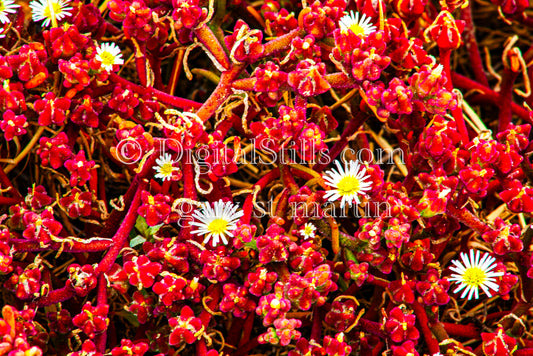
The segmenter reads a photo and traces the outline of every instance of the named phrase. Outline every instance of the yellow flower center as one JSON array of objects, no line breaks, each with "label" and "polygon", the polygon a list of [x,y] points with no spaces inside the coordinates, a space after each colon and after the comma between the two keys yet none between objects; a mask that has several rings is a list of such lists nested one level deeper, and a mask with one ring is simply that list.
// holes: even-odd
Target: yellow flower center
[{"label": "yellow flower center", "polygon": [[270,303],[270,307],[273,309],[279,309],[281,307],[281,303],[280,302],[278,299],[273,299]]},{"label": "yellow flower center", "polygon": [[171,176],[173,172],[174,168],[172,164],[173,163],[168,162],[166,163],[165,163],[160,167],[160,171],[162,175],[167,176]]},{"label": "yellow flower center", "polygon": [[0,0],[0,13],[4,11],[5,10],[5,6],[4,1]]},{"label": "yellow flower center", "polygon": [[209,224],[208,229],[211,233],[216,233],[221,234],[225,232],[226,232],[227,227],[228,223],[225,219],[220,218],[216,218],[218,219],[215,219]]},{"label": "yellow flower center", "polygon": [[100,54],[100,57],[103,65],[107,66],[109,65],[113,65],[115,61],[115,56],[108,51],[105,51]]},{"label": "yellow flower center", "polygon": [[486,278],[486,274],[481,268],[477,267],[471,267],[466,269],[463,276],[463,280],[466,285],[473,287],[478,287],[483,284]]},{"label": "yellow flower center", "polygon": [[304,230],[304,233],[307,235],[309,235],[313,233],[313,231],[312,226],[306,226]]},{"label": "yellow flower center", "polygon": [[60,14],[62,11],[60,4],[56,1],[52,2],[53,1],[48,1],[48,6],[44,8],[43,16],[49,19],[55,18],[56,14]]},{"label": "yellow flower center", "polygon": [[349,28],[353,33],[359,36],[364,35],[365,33],[365,29],[357,23],[353,23]]},{"label": "yellow flower center", "polygon": [[355,193],[359,192],[360,186],[360,180],[353,176],[345,176],[338,182],[337,187],[338,190],[340,195],[351,195]]},{"label": "yellow flower center", "polygon": [[190,286],[191,290],[196,290],[198,286],[198,278],[194,278],[194,279],[190,281],[189,288]]}]

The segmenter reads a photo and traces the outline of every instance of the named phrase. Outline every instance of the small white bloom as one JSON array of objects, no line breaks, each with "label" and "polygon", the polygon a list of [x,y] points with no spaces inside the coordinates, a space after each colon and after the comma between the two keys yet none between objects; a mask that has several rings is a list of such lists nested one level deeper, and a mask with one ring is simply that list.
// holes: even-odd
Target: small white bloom
[{"label": "small white bloom", "polygon": [[309,223],[306,223],[300,231],[300,233],[304,239],[305,240],[313,239],[315,238],[315,234],[316,228],[313,224]]},{"label": "small white bloom", "polygon": [[449,268],[456,273],[452,274],[449,280],[459,284],[459,286],[452,292],[456,293],[464,289],[461,298],[467,297],[468,300],[479,298],[479,287],[483,290],[488,297],[492,297],[490,290],[497,292],[499,289],[499,285],[495,283],[495,277],[502,276],[504,272],[490,272],[496,267],[495,258],[486,253],[480,258],[480,251],[470,250],[469,256],[465,253],[460,254],[463,263],[456,260],[451,261],[455,266]]},{"label": "small white bloom", "polygon": [[0,28],[0,38],[5,38],[6,34],[6,30],[4,28]]},{"label": "small white bloom", "polygon": [[103,64],[101,66],[108,72],[112,70],[114,65],[120,65],[124,63],[121,52],[120,48],[114,43],[103,43],[96,48],[97,54],[95,58]]},{"label": "small white bloom", "polygon": [[198,235],[206,235],[203,242],[205,244],[213,237],[211,243],[213,247],[217,245],[221,239],[224,244],[228,244],[227,236],[234,237],[232,231],[236,229],[236,222],[244,215],[243,211],[237,211],[239,207],[230,202],[224,202],[220,200],[214,203],[214,209],[210,204],[203,202],[201,210],[196,210],[193,214],[193,218],[197,220],[192,222],[191,224],[199,228],[191,232]]},{"label": "small white bloom", "polygon": [[11,22],[7,15],[16,13],[16,9],[21,6],[17,4],[15,4],[13,0],[0,0],[0,23],[5,24],[9,23]]},{"label": "small white bloom", "polygon": [[32,18],[34,22],[44,21],[42,26],[47,27],[51,24],[57,24],[57,22],[67,16],[71,15],[70,11],[74,9],[68,5],[67,0],[32,0],[29,5],[32,11]]},{"label": "small white bloom", "polygon": [[160,178],[164,181],[167,180],[171,180],[174,171],[178,170],[178,168],[174,166],[175,161],[172,159],[170,154],[166,153],[157,158],[156,161],[157,166],[154,167],[157,173],[154,177],[156,178]]},{"label": "small white bloom", "polygon": [[344,207],[346,203],[351,207],[353,202],[360,203],[359,196],[364,194],[371,189],[371,181],[365,181],[371,177],[365,175],[366,171],[366,168],[360,165],[359,161],[350,161],[342,168],[340,161],[335,161],[338,170],[333,169],[325,172],[323,177],[327,185],[333,188],[325,193],[324,197],[330,201],[336,201],[342,198],[341,207]]},{"label": "small white bloom", "polygon": [[377,30],[376,26],[372,25],[370,17],[368,17],[364,14],[359,18],[360,14],[357,12],[350,11],[350,13],[342,17],[339,21],[339,26],[342,33],[347,33],[349,29],[355,34],[359,36],[367,36]]}]

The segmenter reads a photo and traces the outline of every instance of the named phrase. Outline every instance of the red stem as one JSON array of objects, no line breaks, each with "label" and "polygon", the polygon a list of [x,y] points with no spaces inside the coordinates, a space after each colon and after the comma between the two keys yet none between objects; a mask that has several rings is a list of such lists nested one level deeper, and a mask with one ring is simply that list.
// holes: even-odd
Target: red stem
[{"label": "red stem", "polygon": [[281,178],[283,183],[290,191],[293,195],[298,193],[298,186],[296,183],[292,174],[289,166],[285,164],[281,163],[280,162],[281,170]]},{"label": "red stem", "polygon": [[113,244],[112,246],[102,260],[95,269],[95,273],[98,274],[107,272],[112,266],[126,242],[130,233],[134,226],[138,215],[137,211],[141,203],[141,196],[140,191],[146,188],[147,182],[145,181],[141,181],[138,188],[138,192],[136,193],[123,222],[116,233],[113,237]]},{"label": "red stem", "polygon": [[[500,95],[496,92],[489,88],[475,81],[457,73],[453,72],[452,75],[453,86],[469,91],[474,89],[482,92],[484,94],[476,94],[476,96],[481,96],[495,105],[499,105],[500,99]],[[533,120],[530,118],[528,110],[513,102],[512,101],[511,106],[512,112],[523,120],[533,125]]]},{"label": "red stem", "polygon": [[241,339],[239,343],[239,348],[249,342],[252,331],[255,318],[255,313],[251,312],[248,316],[243,327],[243,331]]},{"label": "red stem", "polygon": [[312,323],[312,327],[310,336],[310,340],[314,340],[318,342],[320,342],[322,327],[322,321],[323,319],[320,307],[315,306],[313,309]]},{"label": "red stem", "polygon": [[6,197],[0,196],[0,205],[9,205],[7,206],[15,205],[21,202],[22,200],[18,198]]},{"label": "red stem", "polygon": [[[103,305],[107,304],[107,281],[105,276],[102,274],[98,277],[97,298],[97,305]],[[107,337],[107,329],[101,333],[96,335],[95,342],[97,350],[102,353],[105,353]]]},{"label": "red stem", "polygon": [[480,339],[480,331],[472,324],[462,325],[460,324],[441,322],[449,336],[454,337],[462,337],[470,339]]},{"label": "red stem", "polygon": [[466,8],[462,9],[461,14],[461,18],[465,23],[465,28],[463,32],[463,36],[465,41],[465,45],[467,49],[469,55],[470,63],[474,76],[478,82],[485,86],[489,85],[487,77],[484,70],[482,61],[475,35],[475,28],[473,20],[472,13],[471,3],[468,3]]},{"label": "red stem", "polygon": [[513,86],[516,79],[519,73],[513,71],[509,68],[504,68],[501,85],[499,107],[500,109],[499,113],[499,117],[498,132],[501,132],[507,129],[507,128],[511,122],[512,116],[512,109],[511,107],[513,91]]},{"label": "red stem", "polygon": [[387,337],[382,328],[380,323],[368,320],[364,318],[361,318],[358,324],[358,328],[377,336],[382,339],[386,339]]},{"label": "red stem", "polygon": [[52,242],[45,246],[40,245],[39,241],[31,241],[23,239],[10,239],[9,242],[16,252],[36,252],[53,250],[58,251],[62,248],[62,252],[77,253],[81,253],[98,252],[106,250],[113,244],[113,241],[109,239],[103,240],[97,240],[86,243],[75,241],[71,241],[62,243],[56,242]]},{"label": "red stem", "polygon": [[249,351],[259,346],[259,343],[257,337],[254,338],[247,343],[243,345],[237,350],[235,351],[234,356],[240,356],[247,355]]},{"label": "red stem", "polygon": [[420,330],[424,336],[426,343],[431,354],[435,354],[440,352],[439,342],[433,335],[429,327],[429,321],[425,310],[423,306],[419,302],[415,300],[411,305],[416,315],[416,320]]},{"label": "red stem", "polygon": [[138,46],[134,46],[135,48],[135,61],[138,77],[140,82],[143,87],[147,87],[148,81],[148,77],[146,57],[146,46],[144,42],[138,43]]},{"label": "red stem", "polygon": [[[234,318],[232,322],[228,333],[228,337],[226,340],[226,346],[223,351],[224,354],[229,354],[232,348],[236,348],[241,336],[243,329],[243,324],[245,323],[245,319],[239,318]],[[246,321],[250,316],[250,314],[254,313],[248,313]]]},{"label": "red stem", "polygon": [[265,58],[273,55],[290,47],[291,43],[294,38],[299,37],[305,34],[305,31],[299,28],[295,29],[285,35],[279,36],[272,40],[268,42],[264,45],[264,50],[263,57]]},{"label": "red stem", "polygon": [[[214,285],[210,285],[207,289],[206,294],[210,299],[206,301],[207,307],[212,310],[215,310],[217,305],[218,305],[222,295],[222,287],[219,283]],[[205,340],[203,338],[196,343],[196,356],[203,356],[207,354],[207,348],[205,344]],[[208,311],[204,309],[201,313],[199,317],[202,322],[203,326],[207,329],[212,318],[212,314]]]},{"label": "red stem", "polygon": [[226,100],[233,92],[231,86],[233,82],[242,72],[245,68],[245,65],[236,65],[229,70],[221,74],[220,80],[216,88],[205,102],[197,112],[197,114],[204,122],[208,120],[222,105]]},{"label": "red stem", "polygon": [[172,70],[169,82],[167,86],[166,92],[171,95],[173,95],[175,91],[182,69],[182,63],[184,55],[184,50],[180,50],[176,55],[174,61]]},{"label": "red stem", "polygon": [[205,356],[207,353],[207,346],[205,342],[205,339],[201,338],[196,344],[196,356]]},{"label": "red stem", "polygon": [[[261,178],[258,181],[252,188],[252,191],[258,187],[260,188],[260,190],[264,189],[268,184],[276,179],[280,176],[280,172],[278,168],[275,168]],[[244,215],[240,220],[245,224],[250,224],[251,217],[253,210],[253,192],[247,196],[243,208]]]},{"label": "red stem", "polygon": [[163,84],[161,73],[161,60],[160,47],[157,47],[154,51],[154,53],[149,53],[148,55],[148,59],[152,69],[152,71],[154,75],[154,87],[158,89],[159,90],[164,90],[165,88]]},{"label": "red stem", "polygon": [[45,307],[50,305],[59,303],[69,299],[75,296],[75,292],[73,288],[69,285],[55,290],[50,291],[47,295],[40,298],[33,302],[36,306],[41,307]]},{"label": "red stem", "polygon": [[[442,63],[443,67],[447,80],[446,85],[446,89],[450,92],[452,92],[454,88],[453,87],[450,64],[451,49],[440,49],[440,62]],[[463,144],[467,144],[469,142],[469,138],[467,129],[463,115],[462,110],[459,106],[451,111],[454,118],[458,131],[461,136]]]},{"label": "red stem", "polygon": [[447,206],[447,213],[458,221],[466,225],[476,232],[481,235],[491,230],[485,223],[481,221],[467,209],[459,209],[454,206],[452,202],[449,202]]},{"label": "red stem", "polygon": [[229,59],[225,50],[225,46],[219,42],[216,36],[212,31],[207,24],[203,24],[203,25],[195,29],[194,32],[200,41],[210,53],[218,62],[223,67],[227,70],[231,69],[231,64]]},{"label": "red stem", "polygon": [[134,91],[140,95],[148,95],[155,98],[162,103],[170,105],[179,108],[192,108],[197,109],[203,106],[202,104],[191,100],[174,96],[153,88],[140,86],[120,77],[114,73],[110,73],[109,79],[116,83],[122,84],[124,86],[128,86]]},{"label": "red stem", "polygon": [[[194,179],[194,168],[193,164],[189,159],[185,157],[192,157],[187,154],[182,158],[183,183],[184,187],[183,196],[184,198],[193,200],[197,200],[197,193],[195,184]],[[190,239],[190,232],[191,228],[189,219],[184,219],[184,225],[180,232],[180,236],[186,239]],[[195,209],[187,203],[183,203],[183,211],[193,213],[191,212]]]}]

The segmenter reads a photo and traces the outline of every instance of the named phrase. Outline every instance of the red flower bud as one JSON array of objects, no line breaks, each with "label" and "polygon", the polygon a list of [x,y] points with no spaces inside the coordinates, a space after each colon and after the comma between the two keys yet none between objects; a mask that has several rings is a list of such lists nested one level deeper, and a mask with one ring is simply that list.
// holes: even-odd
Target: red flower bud
[{"label": "red flower bud", "polygon": [[464,21],[458,20],[454,20],[453,16],[448,11],[442,10],[435,20],[426,31],[425,34],[429,34],[432,40],[436,42],[439,48],[444,50],[449,49],[457,49],[461,44],[461,34],[465,26]]}]

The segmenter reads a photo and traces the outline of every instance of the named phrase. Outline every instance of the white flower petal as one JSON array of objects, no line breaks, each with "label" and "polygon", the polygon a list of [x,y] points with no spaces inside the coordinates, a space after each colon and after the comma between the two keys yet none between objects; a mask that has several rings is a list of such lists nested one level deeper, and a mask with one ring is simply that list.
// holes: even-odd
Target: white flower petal
[{"label": "white flower petal", "polygon": [[[325,172],[324,171],[323,178],[327,185],[333,188],[325,193],[324,198],[332,202],[341,200],[341,207],[343,208],[347,205],[352,208],[353,203],[360,204],[360,196],[371,190],[372,181],[365,181],[371,177],[366,175],[365,176],[366,170],[358,161],[349,161],[343,167],[340,161],[336,159],[335,165],[338,169],[332,169]],[[346,184],[350,185],[351,182],[353,188],[351,191],[341,190],[340,185],[346,190]],[[347,179],[349,183],[345,183]]]},{"label": "white flower petal", "polygon": [[62,0],[32,0],[29,5],[32,11],[32,18],[34,22],[44,21],[42,25],[47,28],[52,22],[53,17],[55,21],[59,21],[65,17],[71,15],[70,11],[74,9],[68,5],[68,1]]},{"label": "white flower petal", "polygon": [[456,293],[464,289],[460,297],[469,299],[479,299],[479,287],[490,298],[493,292],[497,292],[499,288],[495,278],[503,275],[503,272],[490,272],[497,267],[496,259],[488,253],[481,255],[480,251],[470,250],[469,253],[460,253],[460,258],[462,262],[455,260],[451,261],[454,266],[448,267],[454,272],[447,280],[458,284],[457,288],[453,291]]},{"label": "white flower petal", "polygon": [[350,30],[357,35],[362,36],[367,36],[377,30],[376,26],[372,25],[370,17],[367,17],[364,13],[360,18],[360,13],[351,11],[348,13],[339,20],[339,27],[342,33],[346,33]]},{"label": "white flower petal", "polygon": [[[203,242],[205,244],[211,240],[211,246],[217,246],[220,240],[226,245],[229,243],[227,237],[235,237],[232,231],[237,228],[236,222],[244,215],[244,211],[236,211],[239,209],[238,205],[220,200],[213,204],[213,207],[203,202],[201,209],[194,212],[192,216],[196,221],[191,222],[190,224],[199,228],[190,232],[197,235],[205,235]],[[211,224],[216,220],[221,220],[226,223],[221,227],[224,230],[211,231],[212,226]]]}]

